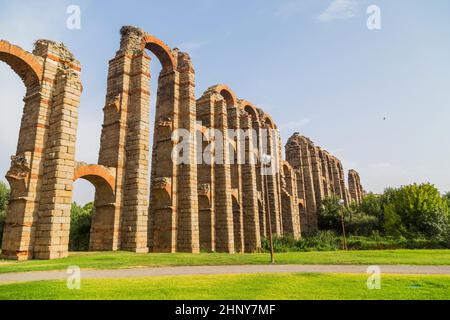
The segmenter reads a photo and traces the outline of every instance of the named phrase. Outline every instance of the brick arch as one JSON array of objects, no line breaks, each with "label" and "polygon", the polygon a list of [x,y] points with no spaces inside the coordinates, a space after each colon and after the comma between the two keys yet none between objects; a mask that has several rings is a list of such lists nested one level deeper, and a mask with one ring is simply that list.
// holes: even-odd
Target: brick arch
[{"label": "brick arch", "polygon": [[287,161],[283,160],[283,168],[284,170],[288,170],[289,174],[292,174],[294,170],[291,164]]},{"label": "brick arch", "polygon": [[258,124],[258,127],[260,124],[258,113],[259,114],[257,107],[250,102],[246,100],[241,100],[240,103],[242,109],[250,115],[253,120],[253,125]]},{"label": "brick arch", "polygon": [[107,190],[114,194],[115,188],[115,179],[113,175],[109,171],[106,167],[99,165],[83,165],[77,167],[74,172],[73,182],[79,179],[84,179],[90,182],[95,186],[97,190]]},{"label": "brick arch", "polygon": [[225,100],[227,104],[227,107],[234,107],[238,104],[237,103],[238,100],[236,95],[227,85],[223,84],[219,84],[211,87],[209,90],[220,94]]},{"label": "brick arch", "polygon": [[176,63],[170,47],[161,40],[156,37],[148,34],[143,37],[142,44],[142,49],[146,48],[156,55],[160,62],[161,62],[163,71],[168,72],[176,70]]},{"label": "brick arch", "polygon": [[283,161],[283,172],[286,180],[286,184],[287,192],[291,195],[293,195],[293,188],[291,179],[294,177],[294,171],[292,167],[287,161]]},{"label": "brick arch", "polygon": [[277,125],[276,127],[275,123],[272,118],[269,114],[264,114],[264,117],[263,118],[265,123],[272,129],[277,129]]},{"label": "brick arch", "polygon": [[13,45],[6,41],[0,39],[0,61],[3,61],[11,67],[15,73],[19,75],[27,88],[33,88],[40,85],[40,83],[43,72],[41,64],[37,57],[30,53],[15,45]]}]

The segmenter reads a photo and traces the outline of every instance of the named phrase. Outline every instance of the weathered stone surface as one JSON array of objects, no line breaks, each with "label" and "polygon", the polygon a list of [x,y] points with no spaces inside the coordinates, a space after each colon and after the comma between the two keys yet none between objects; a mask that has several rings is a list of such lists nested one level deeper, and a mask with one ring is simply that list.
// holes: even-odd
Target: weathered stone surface
[{"label": "weathered stone surface", "polygon": [[296,133],[290,137],[286,145],[286,158],[292,167],[296,174],[297,187],[301,227],[302,232],[306,233],[313,232],[318,229],[317,220],[317,209],[324,197],[335,195],[342,199],[347,206],[352,202],[361,203],[362,197],[364,193],[361,186],[359,176],[354,170],[350,170],[348,178],[349,180],[349,187],[346,186],[343,168],[341,161],[326,151],[317,146],[308,138]]},{"label": "weathered stone surface", "polygon": [[[261,239],[267,237],[270,231],[277,235],[291,235],[299,239],[302,233],[317,231],[317,207],[324,197],[336,194],[348,204],[352,201],[360,203],[364,194],[358,174],[353,169],[349,173],[349,189],[345,185],[343,168],[340,161],[299,134],[292,136],[286,146],[286,162],[282,158],[281,136],[273,119],[265,112],[248,101],[239,99],[227,85],[212,85],[197,101],[195,97],[195,74],[192,62],[188,54],[169,47],[159,39],[136,27],[126,26],[121,29],[120,48],[109,64],[98,164],[88,164],[75,161],[75,148],[81,90],[80,64],[65,46],[48,40],[37,40],[33,54],[0,40],[0,60],[8,64],[22,79],[27,89],[17,151],[11,159],[11,167],[6,176],[11,186],[11,195],[8,207],[3,239],[2,256],[9,259],[52,259],[66,257],[68,252],[73,181],[84,178],[95,186],[95,213],[92,221],[90,250],[148,252],[184,252],[197,253],[201,250],[223,252],[260,252]],[[151,50],[163,67],[159,75],[152,149],[149,144],[150,124],[150,57],[145,50]],[[180,141],[172,135],[179,128],[189,133],[188,144],[182,155],[188,161],[180,164],[173,160],[174,145]],[[148,173],[150,160],[152,164],[150,178]]]},{"label": "weathered stone surface", "polygon": [[360,181],[360,177],[357,171],[353,170],[349,170],[348,175],[348,182],[350,199],[352,202],[356,202],[357,204],[361,204],[363,197],[365,193]]}]

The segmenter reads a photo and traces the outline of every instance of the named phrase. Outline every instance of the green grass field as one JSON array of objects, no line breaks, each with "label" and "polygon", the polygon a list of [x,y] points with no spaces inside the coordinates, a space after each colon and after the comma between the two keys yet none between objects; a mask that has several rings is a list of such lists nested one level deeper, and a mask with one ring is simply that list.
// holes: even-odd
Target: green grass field
[{"label": "green grass field", "polygon": [[[112,269],[138,267],[175,266],[214,265],[268,264],[270,259],[268,254],[210,254],[204,253],[196,255],[188,254],[140,254],[125,252],[108,252],[104,253],[72,253],[69,258],[49,261],[29,261],[19,262],[0,260],[0,273],[58,270],[64,270],[69,266],[76,265],[83,269]],[[391,265],[395,264],[408,265],[450,265],[450,250],[385,250],[381,251],[344,251],[322,252],[301,252],[279,253],[275,256],[277,264],[338,264],[347,265],[351,264],[368,265]]]},{"label": "green grass field", "polygon": [[200,299],[275,300],[285,299],[289,300],[344,299],[394,299],[398,300],[417,299],[450,299],[450,276],[418,276],[386,275],[382,276],[381,290],[369,290],[366,285],[367,275],[321,274],[259,274],[257,275],[190,276],[114,279],[104,280],[100,279],[82,280],[80,290],[68,290],[65,281],[46,281],[16,284],[0,285],[0,300],[10,299],[81,300],[116,299],[122,300],[155,299],[181,299],[196,300]]}]

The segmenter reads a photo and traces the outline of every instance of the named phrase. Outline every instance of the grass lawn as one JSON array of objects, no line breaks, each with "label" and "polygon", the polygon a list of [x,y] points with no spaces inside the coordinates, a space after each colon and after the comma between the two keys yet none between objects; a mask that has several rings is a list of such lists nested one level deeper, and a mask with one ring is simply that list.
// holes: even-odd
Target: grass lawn
[{"label": "grass lawn", "polygon": [[161,300],[168,299],[186,299],[190,300],[209,299],[265,300],[270,299],[278,300],[283,299],[289,300],[304,299],[387,299],[391,300],[422,299],[450,299],[450,276],[420,276],[382,275],[381,290],[368,290],[366,285],[367,275],[329,274],[260,274],[256,275],[186,276],[115,279],[98,279],[82,280],[80,290],[68,290],[65,281],[45,281],[16,284],[0,285],[0,300],[10,299],[77,300],[116,299],[122,300],[155,299]]},{"label": "grass lawn", "polygon": [[[127,252],[106,252],[104,253],[72,253],[69,258],[49,261],[40,261],[36,260],[20,262],[0,260],[0,273],[57,270],[64,270],[69,266],[76,265],[83,269],[111,269],[137,267],[212,265],[269,264],[269,254],[231,254],[204,253],[196,255],[190,254],[139,254]],[[384,250],[382,251],[344,251],[322,252],[301,252],[279,253],[275,256],[277,264],[333,264],[390,265],[394,264],[411,265],[450,265],[450,250]]]}]

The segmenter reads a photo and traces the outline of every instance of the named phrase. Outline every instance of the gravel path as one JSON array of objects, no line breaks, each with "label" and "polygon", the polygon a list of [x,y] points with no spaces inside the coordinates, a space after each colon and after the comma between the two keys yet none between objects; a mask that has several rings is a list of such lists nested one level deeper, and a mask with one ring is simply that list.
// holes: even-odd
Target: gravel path
[{"label": "gravel path", "polygon": [[[121,278],[163,276],[190,275],[248,274],[267,273],[339,273],[366,274],[368,266],[354,265],[241,265],[239,266],[198,266],[176,267],[138,268],[107,270],[81,270],[81,277],[85,279]],[[67,279],[68,275],[66,271],[40,271],[38,272],[12,273],[0,274],[0,284],[21,282],[25,282],[47,280],[62,280]],[[427,275],[450,275],[450,266],[416,266],[394,265],[384,265],[380,267],[382,273],[389,274],[407,274],[412,275],[416,274]]]}]

